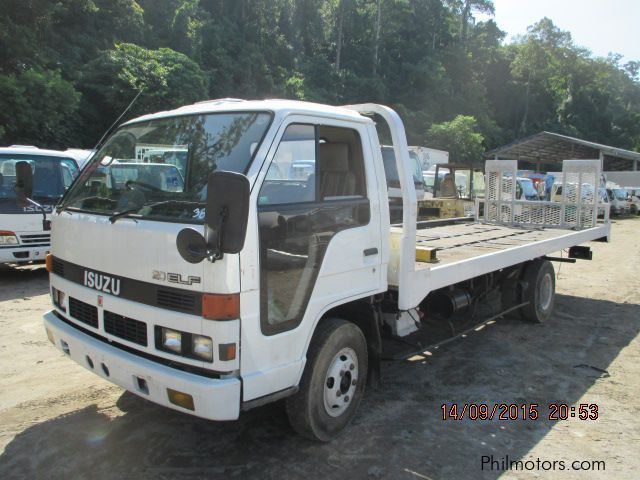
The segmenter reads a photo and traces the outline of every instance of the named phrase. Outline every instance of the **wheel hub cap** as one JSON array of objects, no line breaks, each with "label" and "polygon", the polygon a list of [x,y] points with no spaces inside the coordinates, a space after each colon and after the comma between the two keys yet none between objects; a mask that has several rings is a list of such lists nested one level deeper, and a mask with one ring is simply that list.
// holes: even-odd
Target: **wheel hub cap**
[{"label": "wheel hub cap", "polygon": [[326,412],[333,417],[337,417],[346,411],[353,399],[356,389],[358,374],[358,361],[357,356],[354,350],[350,348],[344,348],[338,352],[332,361],[328,369],[324,385],[324,404]]},{"label": "wheel hub cap", "polygon": [[552,279],[550,274],[546,273],[542,279],[540,287],[540,296],[539,301],[541,310],[545,311],[549,308],[552,298]]}]

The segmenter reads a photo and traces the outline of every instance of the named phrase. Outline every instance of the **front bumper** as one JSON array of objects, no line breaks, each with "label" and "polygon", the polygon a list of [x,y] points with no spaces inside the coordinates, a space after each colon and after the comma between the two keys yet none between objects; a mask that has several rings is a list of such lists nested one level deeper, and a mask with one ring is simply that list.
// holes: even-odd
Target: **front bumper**
[{"label": "front bumper", "polygon": [[[212,379],[174,369],[124,351],[94,338],[69,326],[50,311],[43,316],[45,327],[52,337],[55,346],[77,363],[103,378],[135,394],[158,404],[183,412],[211,420],[235,420],[239,417],[241,382],[238,378]],[[194,411],[175,405],[169,401],[167,388],[193,396]],[[139,379],[143,379],[146,390],[141,388]]]},{"label": "front bumper", "polygon": [[46,256],[50,250],[50,246],[34,247],[30,247],[27,245],[20,245],[10,248],[0,248],[0,264],[5,263],[15,263],[35,261],[44,261]]}]

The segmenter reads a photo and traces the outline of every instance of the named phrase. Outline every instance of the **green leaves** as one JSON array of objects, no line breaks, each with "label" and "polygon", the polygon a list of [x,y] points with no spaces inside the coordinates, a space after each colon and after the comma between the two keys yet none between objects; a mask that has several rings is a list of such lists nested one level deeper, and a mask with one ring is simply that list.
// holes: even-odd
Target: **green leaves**
[{"label": "green leaves", "polygon": [[477,123],[475,118],[471,116],[458,115],[451,121],[432,125],[428,132],[424,143],[430,147],[450,151],[450,162],[472,164],[479,165],[482,160],[482,155],[485,149],[483,145],[484,138],[483,135],[477,132]]},{"label": "green leaves", "polygon": [[199,66],[185,55],[167,48],[149,50],[133,44],[117,44],[114,49],[103,52],[84,69],[81,85],[86,99],[96,108],[91,114],[95,115],[94,124],[100,127],[93,134],[100,136],[100,130],[106,129],[120,114],[140,90],[145,90],[127,116],[130,118],[145,113],[174,108],[206,98],[208,78]]},{"label": "green leaves", "polygon": [[[570,35],[545,18],[531,27],[526,35],[509,45],[503,45],[504,34],[493,21],[473,22],[473,15],[494,12],[492,0],[4,0],[0,26],[0,140],[9,143],[91,147],[141,89],[145,89],[128,116],[166,109],[206,98],[234,97],[247,98],[284,97],[336,104],[371,101],[390,105],[402,113],[410,143],[422,143],[428,127],[452,124],[452,130],[470,131],[454,119],[460,114],[477,120],[470,133],[482,135],[489,149],[521,136],[548,129],[626,148],[640,147],[640,62],[632,60],[622,65],[620,57],[599,59],[574,44]],[[464,153],[476,149],[460,148],[461,157],[476,155]],[[428,141],[440,141],[443,134],[433,135]]]},{"label": "green leaves", "polygon": [[10,143],[29,144],[43,147],[54,146],[73,145],[72,129],[68,122],[69,118],[77,112],[80,96],[71,83],[63,79],[59,71],[41,71],[29,69],[18,75],[0,75],[0,141],[4,144]]}]

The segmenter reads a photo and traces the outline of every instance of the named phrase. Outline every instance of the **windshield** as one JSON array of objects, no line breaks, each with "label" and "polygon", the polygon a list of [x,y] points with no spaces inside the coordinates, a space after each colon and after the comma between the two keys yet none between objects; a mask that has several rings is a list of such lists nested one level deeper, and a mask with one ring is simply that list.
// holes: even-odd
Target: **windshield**
[{"label": "windshield", "polygon": [[245,173],[269,125],[271,117],[270,113],[238,112],[239,113],[202,114],[164,118],[131,124],[118,130],[95,155],[67,196],[61,207],[108,215],[125,211],[147,218],[171,220],[178,219],[200,221],[204,218],[204,206],[208,176],[214,170],[221,170]]},{"label": "windshield", "polygon": [[614,194],[617,200],[626,200],[627,198],[627,194],[625,190],[616,188],[617,189],[613,189]]},{"label": "windshield", "polygon": [[17,207],[16,202],[15,188],[16,180],[16,165],[20,162],[27,162],[30,166],[33,173],[33,190],[31,198],[44,206],[56,205],[79,171],[76,163],[72,158],[54,157],[42,155],[20,154],[0,154],[0,213],[20,213],[33,211],[33,207]]}]

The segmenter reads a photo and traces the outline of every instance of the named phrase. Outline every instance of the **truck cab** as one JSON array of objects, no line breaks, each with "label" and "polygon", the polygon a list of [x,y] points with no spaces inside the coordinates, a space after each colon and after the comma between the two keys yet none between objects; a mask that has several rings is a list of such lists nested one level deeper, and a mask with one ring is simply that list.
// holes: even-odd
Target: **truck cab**
[{"label": "truck cab", "polygon": [[[72,183],[78,172],[78,167],[75,152],[64,152],[27,146],[0,147],[0,263],[15,264],[24,264],[36,262],[43,262],[50,249],[50,232],[45,229],[54,206],[60,199]],[[28,165],[33,175],[31,196],[36,204],[20,204],[16,195],[16,171],[19,165]]]},{"label": "truck cab", "polygon": [[[47,318],[47,328],[55,338],[64,335],[72,358],[87,368],[132,391],[167,406],[219,421],[237,418],[241,408],[276,392],[290,392],[300,382],[314,326],[331,308],[387,290],[388,242],[380,229],[389,224],[387,189],[374,122],[348,109],[285,101],[259,102],[209,102],[135,119],[119,128],[96,153],[54,215],[51,286],[55,309]],[[248,183],[247,229],[242,250],[215,258],[185,259],[175,244],[182,230],[208,238],[212,232],[206,224],[208,175],[219,170],[243,175]],[[135,168],[137,145],[188,145],[186,176],[178,188],[167,188],[160,180],[161,168],[150,169],[150,180],[107,181],[119,168]],[[190,395],[191,400],[183,404],[167,393],[168,389]],[[296,172],[299,164],[314,171],[303,178]]]}]

